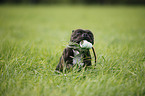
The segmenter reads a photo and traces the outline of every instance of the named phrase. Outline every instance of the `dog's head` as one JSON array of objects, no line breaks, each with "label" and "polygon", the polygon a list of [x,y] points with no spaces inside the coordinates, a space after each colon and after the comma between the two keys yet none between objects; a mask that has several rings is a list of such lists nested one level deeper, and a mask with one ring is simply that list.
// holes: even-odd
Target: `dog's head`
[{"label": "dog's head", "polygon": [[73,42],[78,43],[79,44],[82,40],[86,40],[91,43],[92,43],[93,46],[94,42],[94,38],[93,34],[90,30],[76,29],[78,30],[73,30],[72,33],[70,41]]}]

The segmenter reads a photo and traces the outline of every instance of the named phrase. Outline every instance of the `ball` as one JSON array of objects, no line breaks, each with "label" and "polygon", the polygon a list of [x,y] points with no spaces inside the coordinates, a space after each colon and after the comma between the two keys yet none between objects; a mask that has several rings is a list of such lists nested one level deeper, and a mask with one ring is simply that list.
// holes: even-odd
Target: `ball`
[{"label": "ball", "polygon": [[80,47],[83,48],[89,49],[92,48],[92,43],[91,43],[86,40],[84,40],[80,42]]}]

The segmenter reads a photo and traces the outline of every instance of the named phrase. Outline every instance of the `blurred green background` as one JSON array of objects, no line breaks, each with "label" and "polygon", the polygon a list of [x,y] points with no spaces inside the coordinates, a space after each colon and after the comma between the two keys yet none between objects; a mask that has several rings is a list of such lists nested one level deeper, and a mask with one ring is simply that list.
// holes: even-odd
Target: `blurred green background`
[{"label": "blurred green background", "polygon": [[[119,5],[123,3],[119,3],[112,5],[107,4],[115,4],[113,3],[104,3],[108,0],[103,0],[103,3],[99,3],[100,1],[94,1],[98,5],[85,5],[87,4],[91,4],[89,0],[81,1],[77,1],[76,5],[65,3],[64,5],[60,5],[64,3],[54,4],[43,4],[38,0],[24,1],[27,3],[23,4],[24,0],[22,1],[14,0],[2,0],[0,7],[0,95],[3,96],[89,96],[144,96],[145,94],[145,25],[145,7],[142,5]],[[63,50],[68,44],[72,30],[77,29],[77,28],[88,29],[92,31],[94,35],[95,41],[94,47],[96,51],[97,57],[97,65],[95,66],[94,62],[94,58],[92,54],[92,67],[85,71],[77,72],[76,73],[74,69],[72,72],[65,74],[56,74],[54,71],[58,63]],[[123,4],[143,4],[141,3],[125,3]],[[117,2],[113,0],[109,2]],[[138,2],[142,2],[144,1],[138,0]],[[45,0],[41,2],[46,2]],[[11,4],[14,2],[14,5]]]}]

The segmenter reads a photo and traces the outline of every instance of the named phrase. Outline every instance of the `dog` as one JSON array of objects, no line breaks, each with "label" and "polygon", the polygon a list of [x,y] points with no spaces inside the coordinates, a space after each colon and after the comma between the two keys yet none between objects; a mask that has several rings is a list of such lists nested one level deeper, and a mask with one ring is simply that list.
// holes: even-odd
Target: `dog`
[{"label": "dog", "polygon": [[[63,52],[61,57],[60,58],[59,62],[56,68],[56,71],[59,72],[64,72],[64,71],[72,69],[75,65],[78,65],[79,67],[79,69],[84,68],[88,66],[91,66],[92,65],[91,61],[91,57],[89,49],[84,49],[79,47],[81,41],[85,40],[89,42],[93,45],[94,43],[94,36],[92,32],[90,30],[76,29],[77,30],[73,30],[71,35],[70,42],[69,46],[66,47]],[[96,56],[94,48],[92,47],[93,52],[95,57],[95,64],[96,62]]]}]

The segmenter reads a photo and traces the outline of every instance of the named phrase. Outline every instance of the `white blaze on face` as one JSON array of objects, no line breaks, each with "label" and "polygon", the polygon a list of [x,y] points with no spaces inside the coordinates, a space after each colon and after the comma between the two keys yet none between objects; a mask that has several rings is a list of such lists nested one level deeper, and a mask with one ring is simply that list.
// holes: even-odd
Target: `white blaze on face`
[{"label": "white blaze on face", "polygon": [[83,48],[87,48],[88,49],[92,48],[92,43],[91,43],[86,40],[84,40],[80,42],[80,47]]}]

